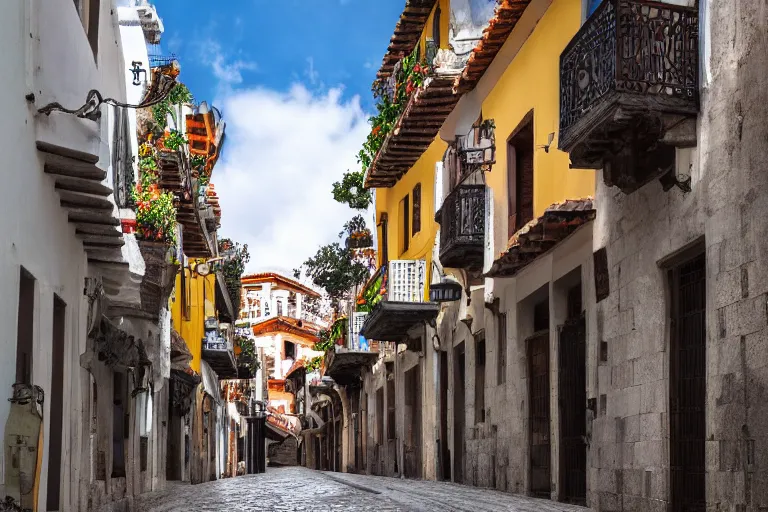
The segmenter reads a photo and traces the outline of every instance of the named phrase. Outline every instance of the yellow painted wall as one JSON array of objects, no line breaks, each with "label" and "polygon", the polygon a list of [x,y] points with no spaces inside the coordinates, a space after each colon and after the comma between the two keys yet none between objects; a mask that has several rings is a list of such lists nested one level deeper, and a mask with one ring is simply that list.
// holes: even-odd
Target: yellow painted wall
[{"label": "yellow painted wall", "polygon": [[[410,170],[391,188],[380,188],[376,190],[376,210],[377,220],[381,219],[381,213],[388,212],[388,256],[390,260],[408,260],[425,259],[427,263],[427,282],[429,282],[433,248],[439,225],[434,221],[434,199],[435,163],[442,160],[447,144],[437,137]],[[401,252],[402,225],[400,203],[407,193],[412,212],[412,192],[417,183],[421,183],[421,230],[415,234],[411,233],[408,251]],[[378,252],[380,266],[384,248],[380,246]],[[409,214],[409,224],[412,228],[412,214]],[[381,231],[379,231],[379,244],[382,243]],[[428,290],[425,290],[425,299],[428,298]]]},{"label": "yellow painted wall", "polygon": [[[529,111],[533,109],[534,146],[546,145],[549,133],[558,132],[560,98],[559,93],[559,56],[580,27],[582,8],[581,0],[554,0],[536,27],[483,103],[482,108],[483,119],[495,119],[496,132],[496,164],[491,172],[486,174],[487,183],[493,190],[496,205],[507,200],[507,140]],[[536,147],[534,154],[534,217],[540,216],[549,205],[567,199],[576,199],[594,195],[594,170],[569,169],[569,154],[557,150],[557,135],[548,153],[542,148]]]},{"label": "yellow painted wall", "polygon": [[202,277],[193,272],[188,268],[181,269],[186,273],[186,284],[188,288],[189,306],[189,316],[185,318],[182,311],[182,303],[181,272],[177,273],[174,296],[171,306],[172,324],[174,329],[182,336],[193,356],[190,365],[196,372],[200,372],[202,349],[202,341],[205,332],[204,327],[205,317],[216,317],[215,298],[215,273]]},{"label": "yellow painted wall", "polygon": [[440,24],[440,36],[439,47],[445,49],[449,48],[450,10],[450,0],[440,0],[433,8],[421,34],[420,43],[420,54],[425,56],[426,43],[427,37],[432,37],[433,33],[433,22],[435,13],[438,7],[441,9]]}]

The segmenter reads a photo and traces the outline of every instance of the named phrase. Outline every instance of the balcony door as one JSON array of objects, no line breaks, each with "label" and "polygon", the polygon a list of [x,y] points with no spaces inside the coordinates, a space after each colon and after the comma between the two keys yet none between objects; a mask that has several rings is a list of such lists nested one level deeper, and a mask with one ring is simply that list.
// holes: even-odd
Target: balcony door
[{"label": "balcony door", "polygon": [[534,151],[533,128],[533,111],[530,111],[514,131],[507,141],[507,186],[508,208],[508,238],[510,238],[529,221],[533,219],[533,159]]}]

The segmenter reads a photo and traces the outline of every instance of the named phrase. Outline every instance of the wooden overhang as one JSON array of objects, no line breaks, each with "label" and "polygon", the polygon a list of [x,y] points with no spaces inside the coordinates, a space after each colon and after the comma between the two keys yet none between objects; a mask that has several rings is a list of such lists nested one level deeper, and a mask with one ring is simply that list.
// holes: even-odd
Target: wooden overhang
[{"label": "wooden overhang", "polygon": [[567,200],[561,203],[557,203],[547,208],[542,216],[529,222],[514,235],[510,241],[508,248],[494,262],[485,277],[511,277],[545,253],[552,249],[581,227],[595,219],[596,212],[591,198],[575,200]]},{"label": "wooden overhang", "polygon": [[474,89],[510,35],[531,0],[500,0],[495,10],[494,15],[489,24],[483,31],[483,35],[474,48],[460,76],[456,79],[454,89],[457,93],[462,94]]},{"label": "wooden overhang", "polygon": [[180,152],[161,149],[159,153],[159,184],[160,188],[173,193],[177,199],[177,222],[183,226],[182,239],[182,248],[185,255],[190,258],[211,258],[215,252],[211,238],[201,216],[195,196],[192,190],[191,175],[186,167],[185,157]]},{"label": "wooden overhang", "polygon": [[411,53],[419,42],[424,28],[437,0],[407,0],[405,7],[396,25],[380,69],[377,74],[377,81],[387,79],[392,73],[396,63],[405,56]]},{"label": "wooden overhang", "polygon": [[220,378],[224,379],[237,378],[238,374],[238,370],[234,356],[231,350],[224,349],[224,350],[209,349],[205,344],[203,344],[202,351],[202,359],[209,363],[210,366],[218,376]]},{"label": "wooden overhang", "polygon": [[186,137],[189,142],[189,150],[191,154],[200,156],[206,159],[205,170],[210,173],[215,165],[221,153],[221,148],[224,138],[224,131],[225,123],[222,121],[217,122],[213,107],[210,111],[204,114],[190,114],[186,116]]},{"label": "wooden overhang", "polygon": [[306,341],[308,346],[319,341],[318,333],[321,327],[309,322],[288,317],[280,316],[274,317],[256,324],[252,327],[254,336],[262,336],[280,332],[294,335]]},{"label": "wooden overhang", "polygon": [[75,235],[81,239],[89,262],[93,264],[128,268],[128,263],[123,259],[121,248],[125,243],[114,203],[110,200],[113,190],[103,183],[108,173],[97,166],[99,156],[44,142],[38,140],[37,147],[43,158],[44,172],[53,177],[61,206],[67,210],[68,221],[75,225]]},{"label": "wooden overhang", "polygon": [[453,92],[454,76],[442,76],[438,75],[427,78],[422,86],[411,96],[402,114],[392,131],[388,134],[368,170],[365,182],[365,188],[391,187],[413,166],[434,140],[448,115],[452,112],[461,96]]},{"label": "wooden overhang", "polygon": [[366,339],[382,341],[404,342],[408,340],[408,331],[416,325],[434,320],[439,313],[440,304],[432,302],[399,302],[386,300],[378,303],[368,315],[360,332]]},{"label": "wooden overhang", "polygon": [[238,312],[235,308],[230,296],[223,273],[220,271],[215,273],[216,277],[215,295],[216,303],[220,305],[217,307],[219,320],[228,323],[232,323],[236,319]]},{"label": "wooden overhang", "polygon": [[325,375],[330,376],[338,384],[343,386],[354,385],[359,385],[362,378],[364,368],[369,368],[378,360],[378,352],[366,351],[344,350],[329,350],[326,354],[325,367],[326,365]]}]

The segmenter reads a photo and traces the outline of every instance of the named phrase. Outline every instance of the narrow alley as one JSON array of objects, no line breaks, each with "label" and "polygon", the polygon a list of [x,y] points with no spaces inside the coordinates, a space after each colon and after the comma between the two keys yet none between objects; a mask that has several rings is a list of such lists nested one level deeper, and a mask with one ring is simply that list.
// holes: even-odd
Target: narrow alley
[{"label": "narrow alley", "polygon": [[354,512],[369,511],[385,512],[406,511],[538,512],[563,512],[588,510],[580,507],[444,482],[406,480],[393,478],[314,471],[302,467],[270,468],[266,473],[216,481],[194,486],[178,483],[170,486],[164,491],[145,494],[137,499],[137,512],[227,511],[233,512],[248,511],[305,511],[320,512],[338,510]]}]

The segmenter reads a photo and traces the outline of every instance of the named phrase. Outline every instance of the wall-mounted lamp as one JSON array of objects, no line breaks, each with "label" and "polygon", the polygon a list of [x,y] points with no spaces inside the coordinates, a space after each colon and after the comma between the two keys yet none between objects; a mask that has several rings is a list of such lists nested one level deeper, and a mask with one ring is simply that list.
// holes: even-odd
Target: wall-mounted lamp
[{"label": "wall-mounted lamp", "polygon": [[431,302],[436,302],[440,303],[445,302],[451,302],[460,300],[462,295],[462,286],[458,283],[452,280],[445,278],[439,283],[435,283],[430,285],[429,293]]},{"label": "wall-mounted lamp", "polygon": [[142,84],[140,77],[143,72],[144,78],[144,82],[146,82],[147,75],[147,71],[141,67],[142,63],[141,61],[131,61],[132,68],[129,68],[133,75],[133,80],[132,84],[135,86],[138,86]]},{"label": "wall-mounted lamp", "polygon": [[553,132],[548,135],[548,141],[546,145],[540,145],[536,147],[541,148],[543,148],[547,154],[548,153],[553,142],[555,136],[555,132]]}]

